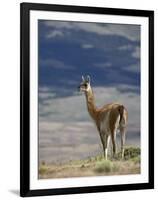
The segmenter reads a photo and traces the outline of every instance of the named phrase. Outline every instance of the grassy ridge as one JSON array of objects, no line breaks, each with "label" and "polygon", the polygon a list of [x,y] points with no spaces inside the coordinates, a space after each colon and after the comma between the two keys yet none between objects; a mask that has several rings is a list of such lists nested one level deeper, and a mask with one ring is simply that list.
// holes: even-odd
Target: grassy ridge
[{"label": "grassy ridge", "polygon": [[44,162],[40,164],[39,169],[39,178],[58,178],[75,177],[92,176],[107,175],[111,175],[132,174],[139,174],[140,172],[140,148],[129,147],[125,149],[125,157],[122,161],[121,157],[121,153],[118,153],[115,159],[110,159],[106,161],[103,157],[104,156],[97,156],[93,157],[83,160],[71,161],[65,164],[56,164],[48,165]]}]

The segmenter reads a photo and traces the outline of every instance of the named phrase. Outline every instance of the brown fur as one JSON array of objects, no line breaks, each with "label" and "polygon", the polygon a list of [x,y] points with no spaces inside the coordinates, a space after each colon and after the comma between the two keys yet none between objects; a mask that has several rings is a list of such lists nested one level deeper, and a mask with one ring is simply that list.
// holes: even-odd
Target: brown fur
[{"label": "brown fur", "polygon": [[105,113],[110,111],[110,117],[109,115],[110,121],[110,130],[112,131],[114,129],[116,120],[119,115],[120,115],[120,120],[121,122],[124,117],[127,122],[128,114],[126,108],[122,105],[118,103],[110,103],[105,105],[101,108],[97,108],[95,104],[94,94],[93,93],[92,89],[86,93],[87,105],[88,110],[92,118],[93,118],[97,125],[98,128],[100,124],[100,121],[102,121],[104,117]]}]

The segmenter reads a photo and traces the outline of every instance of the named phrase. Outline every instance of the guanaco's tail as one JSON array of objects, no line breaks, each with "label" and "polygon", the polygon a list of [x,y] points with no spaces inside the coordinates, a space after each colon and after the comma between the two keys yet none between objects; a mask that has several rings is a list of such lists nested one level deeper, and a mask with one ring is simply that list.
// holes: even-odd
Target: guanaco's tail
[{"label": "guanaco's tail", "polygon": [[[124,119],[124,113],[125,115],[124,111],[125,113],[125,107],[122,105],[120,105],[118,109],[118,110],[120,114],[120,119],[119,124],[121,124],[123,117]],[[124,122],[125,123],[125,119]],[[125,125],[126,124],[124,124],[124,125]]]}]

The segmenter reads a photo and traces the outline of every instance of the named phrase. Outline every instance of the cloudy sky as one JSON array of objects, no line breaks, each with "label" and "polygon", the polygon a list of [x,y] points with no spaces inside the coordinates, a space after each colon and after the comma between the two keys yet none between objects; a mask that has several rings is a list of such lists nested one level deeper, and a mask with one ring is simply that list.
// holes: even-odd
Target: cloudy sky
[{"label": "cloudy sky", "polygon": [[97,154],[102,151],[97,131],[87,112],[85,97],[78,92],[77,88],[81,81],[81,75],[90,75],[91,79],[91,84],[94,90],[97,105],[101,106],[104,104],[116,101],[124,104],[127,108],[129,112],[129,121],[127,137],[127,144],[139,145],[140,141],[140,26],[137,25],[113,24],[54,21],[39,20],[38,24],[39,46],[39,158],[48,162],[60,162],[72,159],[78,159]]}]

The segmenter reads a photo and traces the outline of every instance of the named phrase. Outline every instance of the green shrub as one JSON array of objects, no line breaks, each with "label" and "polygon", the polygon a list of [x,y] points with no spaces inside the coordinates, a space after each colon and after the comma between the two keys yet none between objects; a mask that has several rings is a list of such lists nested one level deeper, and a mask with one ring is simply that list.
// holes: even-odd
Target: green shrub
[{"label": "green shrub", "polygon": [[103,161],[99,161],[96,163],[95,170],[95,171],[100,173],[103,172],[111,172],[113,169],[113,163],[111,161],[107,160],[101,160]]},{"label": "green shrub", "polygon": [[140,163],[140,159],[141,161],[140,156],[138,156],[130,159],[136,164]]},{"label": "green shrub", "polygon": [[44,174],[48,171],[48,167],[44,164],[41,164],[39,168],[39,174],[43,175]]},{"label": "green shrub", "polygon": [[[127,160],[137,157],[141,157],[140,156],[141,151],[139,147],[127,147],[126,149],[125,147],[124,154],[124,159]],[[119,152],[118,155],[118,157],[121,157],[121,152]]]}]

